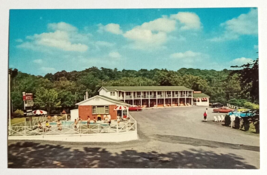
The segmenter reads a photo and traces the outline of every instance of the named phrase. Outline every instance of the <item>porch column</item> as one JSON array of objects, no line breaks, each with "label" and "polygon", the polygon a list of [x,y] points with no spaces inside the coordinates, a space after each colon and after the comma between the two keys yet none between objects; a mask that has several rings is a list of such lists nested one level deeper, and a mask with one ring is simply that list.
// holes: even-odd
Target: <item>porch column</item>
[{"label": "porch column", "polygon": [[171,107],[172,105],[172,92],[174,91],[171,91]]},{"label": "porch column", "polygon": [[158,101],[157,97],[158,95],[158,91],[156,91],[156,104],[158,108]]},{"label": "porch column", "polygon": [[126,92],[124,90],[124,101],[125,103],[125,98]]},{"label": "porch column", "polygon": [[184,106],[186,103],[186,94],[187,94],[185,90],[185,99]]},{"label": "porch column", "polygon": [[132,105],[134,105],[134,92],[131,92],[132,98]]},{"label": "porch column", "polygon": [[191,104],[193,107],[193,90],[191,93]]},{"label": "porch column", "polygon": [[178,97],[177,101],[178,99],[177,105],[179,106],[180,95],[180,91],[178,91]]},{"label": "porch column", "polygon": [[142,91],[140,92],[141,96],[140,94],[141,104],[141,109],[142,107]]},{"label": "porch column", "polygon": [[164,98],[164,108],[165,106],[165,93],[167,93],[163,91],[164,93],[162,93]]},{"label": "porch column", "polygon": [[150,90],[148,93],[148,99],[149,97],[148,103],[149,108],[150,106]]}]

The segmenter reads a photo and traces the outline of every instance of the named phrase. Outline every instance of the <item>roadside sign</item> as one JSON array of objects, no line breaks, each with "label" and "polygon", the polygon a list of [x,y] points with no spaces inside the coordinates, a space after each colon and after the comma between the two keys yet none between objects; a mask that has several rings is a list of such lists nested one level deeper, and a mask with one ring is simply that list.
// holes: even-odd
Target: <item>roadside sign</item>
[{"label": "roadside sign", "polygon": [[26,100],[25,103],[25,107],[32,107],[34,104],[33,100]]}]

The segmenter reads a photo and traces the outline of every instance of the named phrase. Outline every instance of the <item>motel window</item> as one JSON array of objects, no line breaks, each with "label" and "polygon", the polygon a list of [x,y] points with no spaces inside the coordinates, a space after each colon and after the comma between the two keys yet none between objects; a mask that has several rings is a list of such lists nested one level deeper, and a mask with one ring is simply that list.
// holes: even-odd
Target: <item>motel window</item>
[{"label": "motel window", "polygon": [[109,106],[93,106],[93,114],[109,114]]},{"label": "motel window", "polygon": [[158,95],[161,95],[161,92],[158,92]]},{"label": "motel window", "polygon": [[110,92],[110,96],[115,96],[115,92]]},{"label": "motel window", "polygon": [[128,96],[131,95],[131,92],[126,92],[127,97]]},{"label": "motel window", "polygon": [[203,102],[207,102],[207,98],[202,98],[201,101]]}]

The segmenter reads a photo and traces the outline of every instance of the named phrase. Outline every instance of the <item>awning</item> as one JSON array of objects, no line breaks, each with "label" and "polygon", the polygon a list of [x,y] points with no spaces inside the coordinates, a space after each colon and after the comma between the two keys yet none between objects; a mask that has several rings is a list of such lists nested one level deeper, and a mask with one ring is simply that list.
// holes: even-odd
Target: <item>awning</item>
[{"label": "awning", "polygon": [[114,110],[127,110],[127,107],[125,106],[119,106],[121,105],[117,106]]}]

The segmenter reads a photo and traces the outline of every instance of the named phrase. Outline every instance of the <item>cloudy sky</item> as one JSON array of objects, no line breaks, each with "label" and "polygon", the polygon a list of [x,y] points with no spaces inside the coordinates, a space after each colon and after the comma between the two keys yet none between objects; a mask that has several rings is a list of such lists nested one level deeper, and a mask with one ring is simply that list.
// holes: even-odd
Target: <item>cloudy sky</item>
[{"label": "cloudy sky", "polygon": [[240,65],[251,61],[257,58],[258,46],[258,20],[257,9],[253,8],[198,8],[194,9],[142,9],[78,10],[10,10],[9,43],[9,67],[18,69],[23,72],[38,75],[44,75],[47,73],[54,73],[62,70],[71,71],[75,70],[79,71],[94,66],[99,67],[123,69],[131,69],[138,70],[142,68],[149,69],[160,68],[165,68],[171,70],[177,70],[181,68],[193,68],[221,70],[225,68],[230,69],[230,65]]}]

